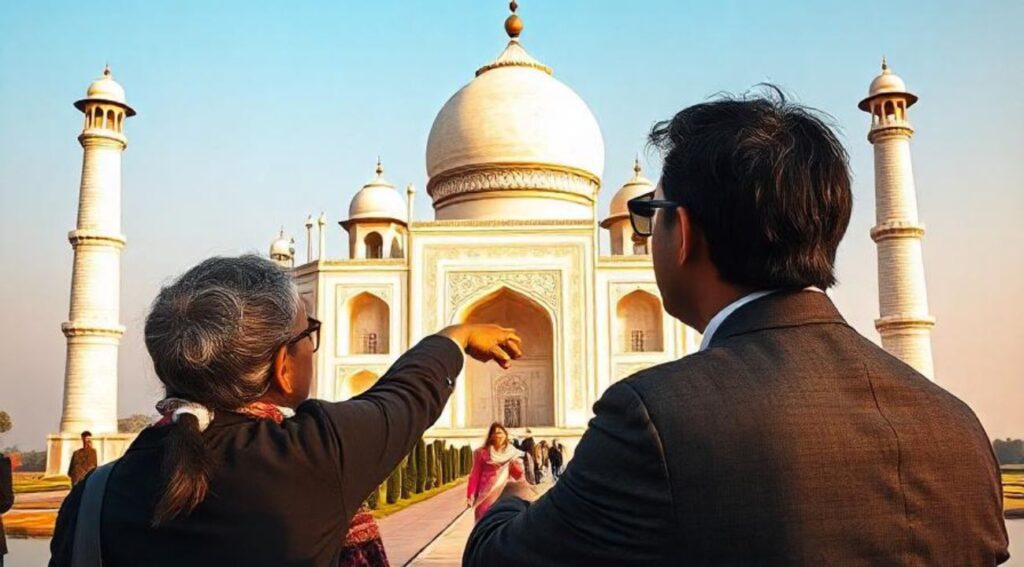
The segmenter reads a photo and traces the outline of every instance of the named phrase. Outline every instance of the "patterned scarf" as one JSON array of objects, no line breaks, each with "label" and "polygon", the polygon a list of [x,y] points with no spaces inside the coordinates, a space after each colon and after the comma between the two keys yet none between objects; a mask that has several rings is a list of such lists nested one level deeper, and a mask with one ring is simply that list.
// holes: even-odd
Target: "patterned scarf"
[{"label": "patterned scarf", "polygon": [[[378,527],[370,509],[364,503],[357,511],[349,525],[337,567],[388,567],[389,564]],[[201,431],[205,430],[214,417],[214,411],[204,406],[179,398],[166,398],[157,403],[156,408],[162,417],[153,426],[158,427],[165,426],[176,422],[182,413],[187,413],[197,416]],[[296,414],[293,409],[264,402],[256,401],[233,411],[255,420],[269,420],[279,425]]]}]

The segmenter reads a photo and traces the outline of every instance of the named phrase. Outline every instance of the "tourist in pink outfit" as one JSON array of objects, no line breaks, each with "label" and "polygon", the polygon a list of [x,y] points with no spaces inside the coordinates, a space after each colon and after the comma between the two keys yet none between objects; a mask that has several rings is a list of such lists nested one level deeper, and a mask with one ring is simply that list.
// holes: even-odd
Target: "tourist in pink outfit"
[{"label": "tourist in pink outfit", "polygon": [[474,460],[467,487],[467,507],[475,506],[475,521],[479,521],[498,498],[510,477],[517,481],[522,480],[524,473],[522,461],[523,453],[510,444],[507,430],[500,423],[496,422],[489,427],[485,445],[474,452]]}]

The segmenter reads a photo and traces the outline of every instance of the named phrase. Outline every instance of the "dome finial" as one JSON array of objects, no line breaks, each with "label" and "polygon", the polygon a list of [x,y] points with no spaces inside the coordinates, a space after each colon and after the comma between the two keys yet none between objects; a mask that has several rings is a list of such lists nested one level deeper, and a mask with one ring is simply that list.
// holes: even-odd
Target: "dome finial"
[{"label": "dome finial", "polygon": [[105,63],[105,66],[103,71],[103,75],[106,77],[110,77],[112,74],[112,72],[110,68],[109,63]]},{"label": "dome finial", "polygon": [[513,40],[517,39],[523,30],[524,25],[521,18],[516,13],[518,6],[516,0],[512,0],[509,5],[509,7],[512,13],[505,21],[504,27],[507,34]]},{"label": "dome finial", "polygon": [[638,156],[637,154],[634,161],[634,165],[633,169],[635,173],[635,177],[638,178],[640,177],[642,170],[639,160]]},{"label": "dome finial", "polygon": [[378,178],[382,176],[384,170],[382,164],[380,156],[378,155],[376,167],[376,174]]},{"label": "dome finial", "polygon": [[886,57],[887,56],[883,55],[882,60],[881,66],[882,72],[883,74],[887,74],[890,72]]}]

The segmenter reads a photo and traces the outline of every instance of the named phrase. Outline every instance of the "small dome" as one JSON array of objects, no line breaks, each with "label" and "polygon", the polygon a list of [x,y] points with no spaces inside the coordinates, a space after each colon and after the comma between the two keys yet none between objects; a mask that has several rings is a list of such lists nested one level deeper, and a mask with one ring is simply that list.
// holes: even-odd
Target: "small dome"
[{"label": "small dome", "polygon": [[126,102],[125,90],[118,82],[113,79],[109,66],[106,66],[103,72],[103,75],[92,82],[87,89],[86,98],[76,102],[75,105],[79,110],[83,110],[85,103],[90,101],[111,102],[119,104],[125,108],[128,116],[133,116],[135,112]]},{"label": "small dome", "polygon": [[379,160],[378,161],[375,178],[361,188],[352,199],[349,208],[349,217],[347,222],[363,219],[381,219],[392,220],[402,223],[406,223],[406,203],[392,184],[388,182],[382,177],[383,168]]},{"label": "small dome", "polygon": [[655,191],[653,183],[642,175],[642,170],[638,158],[634,162],[634,174],[614,195],[611,201],[609,209],[609,217],[602,221],[602,227],[608,228],[612,224],[619,220],[627,218],[629,214],[627,205],[628,201],[634,198]]},{"label": "small dome", "polygon": [[271,244],[269,254],[272,259],[277,257],[290,259],[290,258],[294,257],[295,250],[294,245],[294,239],[286,236],[283,227],[278,236]]},{"label": "small dome", "polygon": [[899,94],[904,96],[907,100],[908,107],[916,102],[918,97],[908,92],[906,85],[903,79],[891,71],[885,59],[883,58],[881,70],[880,74],[874,78],[870,84],[867,98],[860,102],[859,108],[866,111],[870,109],[869,101],[875,97],[885,95]]}]

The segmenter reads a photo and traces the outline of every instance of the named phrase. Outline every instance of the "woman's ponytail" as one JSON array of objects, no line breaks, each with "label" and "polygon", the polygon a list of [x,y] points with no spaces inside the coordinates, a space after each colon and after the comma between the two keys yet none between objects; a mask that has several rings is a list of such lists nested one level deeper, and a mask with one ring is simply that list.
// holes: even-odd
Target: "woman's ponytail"
[{"label": "woman's ponytail", "polygon": [[197,417],[188,413],[181,413],[166,438],[163,465],[164,492],[156,506],[152,520],[152,526],[157,527],[181,515],[188,515],[204,500],[208,490],[212,459],[204,444]]}]

